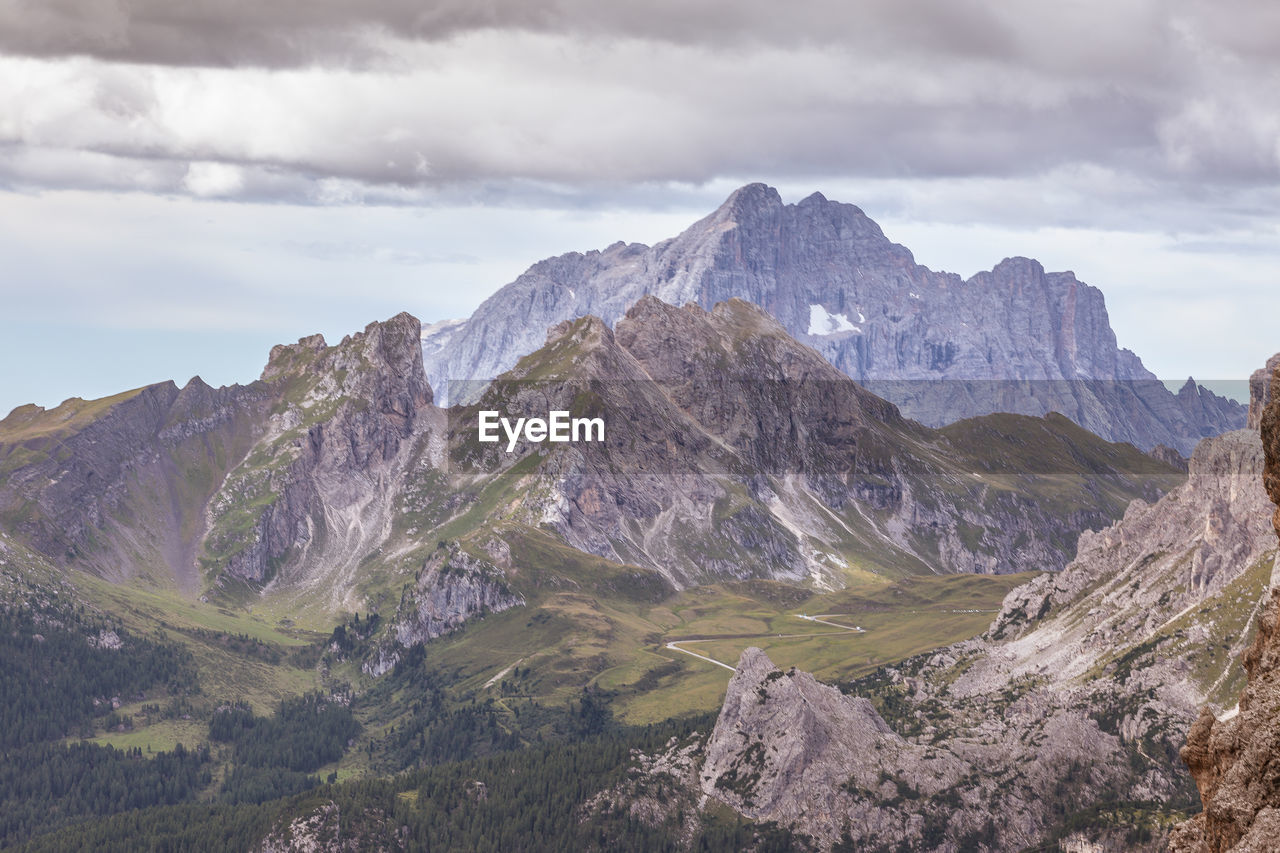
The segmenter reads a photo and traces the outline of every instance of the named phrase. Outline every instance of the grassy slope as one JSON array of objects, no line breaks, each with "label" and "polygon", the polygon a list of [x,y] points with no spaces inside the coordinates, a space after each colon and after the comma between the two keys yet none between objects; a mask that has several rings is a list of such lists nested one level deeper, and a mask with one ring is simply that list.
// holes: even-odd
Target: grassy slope
[{"label": "grassy slope", "polygon": [[[688,648],[732,664],[746,646],[763,646],[779,663],[797,666],[829,679],[851,676],[982,632],[1008,589],[1029,579],[1027,575],[918,577],[902,583],[874,576],[837,593],[818,595],[779,583],[756,581],[700,587],[663,598],[621,583],[616,566],[564,548],[557,561],[554,539],[530,537],[556,572],[533,576],[528,605],[479,620],[455,635],[429,644],[430,659],[438,666],[459,673],[462,689],[502,699],[502,680],[509,682],[505,702],[533,700],[545,705],[564,705],[588,683],[614,693],[614,711],[631,724],[649,722],[688,712],[713,710],[720,705],[730,672],[664,647],[668,642],[694,640]],[[861,625],[867,633],[847,633],[796,618],[801,613],[846,615],[831,621]]]},{"label": "grassy slope", "polygon": [[113,407],[134,397],[144,390],[145,386],[107,397],[87,401],[80,398],[70,398],[54,408],[47,410],[31,404],[16,408],[0,422],[0,443],[9,444],[40,438],[55,438],[75,432],[106,414]]}]

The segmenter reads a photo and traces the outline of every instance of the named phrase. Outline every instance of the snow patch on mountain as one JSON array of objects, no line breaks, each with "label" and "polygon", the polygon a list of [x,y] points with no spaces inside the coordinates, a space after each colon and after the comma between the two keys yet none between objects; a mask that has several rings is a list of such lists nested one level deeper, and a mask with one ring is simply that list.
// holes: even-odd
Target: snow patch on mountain
[{"label": "snow patch on mountain", "polygon": [[[810,306],[810,319],[807,334],[818,336],[830,335],[845,332],[861,332],[860,328],[852,323],[845,314],[831,314],[821,305],[815,304]],[[864,320],[863,315],[859,314],[859,319]]]}]

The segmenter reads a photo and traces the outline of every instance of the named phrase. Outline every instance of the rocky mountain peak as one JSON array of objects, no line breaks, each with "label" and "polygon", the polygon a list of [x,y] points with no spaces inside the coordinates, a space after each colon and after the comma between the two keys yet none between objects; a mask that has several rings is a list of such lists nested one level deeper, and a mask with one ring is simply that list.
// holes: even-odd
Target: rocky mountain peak
[{"label": "rocky mountain peak", "polygon": [[328,345],[323,335],[319,333],[301,338],[294,344],[276,344],[270,351],[267,364],[259,378],[263,381],[271,381],[287,370],[290,364],[300,356],[314,355],[324,352]]},{"label": "rocky mountain peak", "polygon": [[739,216],[751,217],[781,209],[784,205],[780,196],[776,189],[760,182],[745,185],[732,192],[717,212],[727,213],[732,218]]},{"label": "rocky mountain peak", "polygon": [[[1014,283],[1030,278],[1039,279],[1045,275],[1045,269],[1039,261],[1022,256],[1011,256],[1003,259],[988,272],[977,273],[977,278],[989,278],[994,281],[1007,283]],[[1075,277],[1070,272],[1061,275]]]},{"label": "rocky mountain peak", "polygon": [[403,312],[387,320],[368,324],[363,331],[344,337],[336,346],[329,346],[321,334],[301,338],[296,344],[274,346],[261,376],[262,381],[276,384],[300,382],[310,385],[320,380],[325,395],[372,397],[387,401],[391,410],[407,417],[415,410],[431,403],[433,396],[423,366],[420,322],[410,314]]},{"label": "rocky mountain peak", "polygon": [[797,204],[785,204],[775,189],[753,183],[736,190],[720,207],[675,237],[650,247],[617,243],[601,252],[571,253],[542,261],[488,299],[467,322],[435,329],[425,344],[428,374],[436,386],[453,379],[491,380],[544,343],[543,329],[591,313],[612,327],[647,293],[675,306],[693,302],[707,310],[736,297],[761,307],[789,333],[815,349],[838,370],[900,406],[906,415],[933,427],[996,410],[1038,415],[1051,411],[1068,412],[1074,421],[1112,441],[1128,441],[1147,449],[1161,442],[1186,456],[1202,437],[1241,427],[1245,415],[1240,405],[1206,393],[1173,396],[1132,354],[1118,348],[1101,292],[1067,273],[1047,272],[1033,258],[1009,258],[968,280],[919,266],[908,249],[892,242],[860,208],[813,194]]},{"label": "rocky mountain peak", "polygon": [[548,329],[546,341],[552,343],[564,339],[564,343],[585,347],[592,347],[612,343],[613,337],[612,329],[599,318],[593,315],[586,315],[579,318],[564,321]]},{"label": "rocky mountain peak", "polygon": [[802,825],[827,847],[849,829],[869,820],[862,837],[891,833],[920,842],[919,827],[907,819],[906,808],[901,815],[873,808],[871,801],[881,789],[911,792],[912,798],[932,795],[956,783],[968,768],[962,760],[906,741],[897,736],[866,698],[847,696],[798,669],[779,670],[760,648],[745,649],[728,687],[722,709],[707,744],[700,780],[702,793],[725,803],[752,819],[776,821],[785,825]]},{"label": "rocky mountain peak", "polygon": [[1248,421],[1247,425],[1249,429],[1259,429],[1261,425],[1262,415],[1271,399],[1272,378],[1280,364],[1280,352],[1268,359],[1265,366],[1257,370],[1251,375],[1249,384],[1250,390],[1250,399],[1248,411]]}]

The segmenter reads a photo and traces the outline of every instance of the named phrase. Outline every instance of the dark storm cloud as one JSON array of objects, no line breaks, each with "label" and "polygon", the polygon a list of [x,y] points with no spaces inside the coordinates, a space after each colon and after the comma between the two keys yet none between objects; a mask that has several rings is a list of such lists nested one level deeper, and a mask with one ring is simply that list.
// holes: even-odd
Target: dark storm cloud
[{"label": "dark storm cloud", "polygon": [[1171,39],[1171,8],[1190,17],[1194,27],[1210,19],[1222,43],[1243,50],[1265,47],[1265,37],[1254,28],[1223,25],[1210,4],[1135,2],[1048,4],[1017,8],[990,0],[861,0],[807,0],[782,6],[773,0],[651,0],[645,3],[593,0],[457,0],[427,3],[411,0],[274,0],[268,3],[218,0],[0,0],[0,49],[13,54],[44,57],[82,55],[117,61],[185,65],[284,67],[375,58],[382,54],[375,35],[418,41],[435,41],[478,30],[505,30],[563,35],[633,38],[714,48],[738,48],[761,44],[789,47],[835,45],[873,55],[913,53],[987,58],[1085,73],[1165,75],[1169,70],[1159,59]]},{"label": "dark storm cloud", "polygon": [[907,179],[1000,178],[1058,173],[1077,165],[1095,167],[1181,195],[1280,180],[1280,62],[1267,46],[1280,43],[1280,14],[1242,0],[1222,4],[1131,1],[1026,5],[967,0],[778,3],[761,0],[620,2],[499,0],[422,4],[405,0],[278,0],[267,4],[208,0],[0,0],[0,180],[13,187],[77,186],[322,203],[412,201],[423,193],[491,192],[495,186],[585,196],[620,184],[701,184],[726,177]]},{"label": "dark storm cloud", "polygon": [[434,41],[477,30],[501,30],[639,38],[687,44],[734,46],[752,43],[793,45],[838,43],[874,50],[907,46],[944,52],[1011,55],[1017,51],[1013,33],[984,3],[973,0],[935,0],[907,5],[880,0],[855,4],[825,0],[790,4],[783,10],[776,3],[757,0],[698,2],[659,0],[642,4],[593,0],[456,0],[423,4],[414,0],[276,0],[267,4],[210,0],[4,0],[0,4],[0,48],[13,54],[44,57],[82,55],[117,61],[186,65],[236,66],[246,63],[274,67],[373,59],[381,53],[370,37],[379,33],[410,40]]}]

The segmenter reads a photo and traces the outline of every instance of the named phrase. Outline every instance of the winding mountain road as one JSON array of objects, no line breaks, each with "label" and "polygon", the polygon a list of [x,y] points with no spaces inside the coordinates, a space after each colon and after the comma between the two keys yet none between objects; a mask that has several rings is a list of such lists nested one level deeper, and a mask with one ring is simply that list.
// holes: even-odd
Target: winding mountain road
[{"label": "winding mountain road", "polygon": [[840,631],[808,634],[772,634],[744,635],[671,641],[664,645],[668,649],[685,654],[734,672],[736,668],[732,665],[708,656],[681,647],[680,643],[711,642],[727,639],[782,638],[804,638],[828,636],[845,633],[865,633],[865,629],[858,626],[851,626],[830,622],[820,616],[798,615],[796,618],[841,629]]}]

